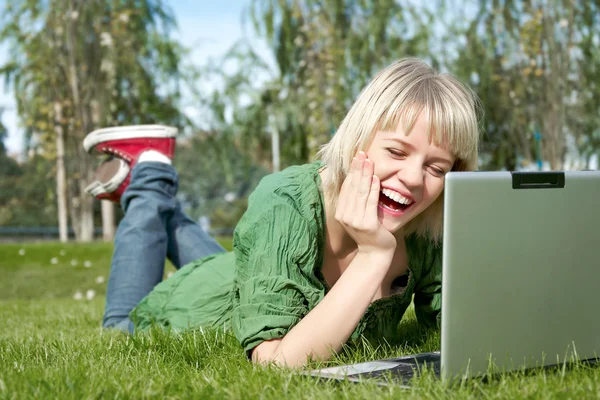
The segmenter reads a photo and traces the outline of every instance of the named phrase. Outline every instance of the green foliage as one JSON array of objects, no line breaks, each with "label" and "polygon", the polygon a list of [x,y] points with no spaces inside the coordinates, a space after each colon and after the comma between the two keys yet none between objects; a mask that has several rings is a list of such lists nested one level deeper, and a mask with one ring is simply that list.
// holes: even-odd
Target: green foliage
[{"label": "green foliage", "polygon": [[213,229],[225,229],[235,227],[248,207],[248,198],[241,198],[229,202],[223,201],[216,205],[212,214],[211,227]]},{"label": "green foliage", "polygon": [[[400,55],[427,55],[425,50],[428,37],[427,25],[431,16],[426,13],[418,13],[415,6],[392,1],[374,2],[320,0],[300,1],[269,0],[265,1],[253,1],[247,16],[255,30],[269,45],[275,65],[261,58],[242,41],[234,46],[219,63],[205,68],[204,75],[224,84],[213,93],[196,93],[200,103],[207,109],[210,139],[219,146],[228,149],[235,148],[248,164],[270,170],[274,168],[272,145],[275,136],[279,137],[281,168],[311,160],[321,145],[327,142],[356,96],[373,73]],[[224,65],[236,65],[234,72]],[[227,170],[232,170],[230,165],[222,165]]]},{"label": "green foliage", "polygon": [[12,205],[10,204],[12,199],[18,198],[18,188],[17,183],[22,173],[21,169],[15,160],[9,157],[3,152],[0,155],[0,226],[9,224],[7,223],[13,219],[13,213],[11,209]]},{"label": "green foliage", "polygon": [[[553,2],[497,1],[479,1],[477,15],[462,28],[466,44],[460,47],[457,58],[446,60],[450,68],[470,83],[480,97],[485,108],[483,162],[482,168],[488,169],[528,167],[537,160],[547,162],[552,169],[562,169],[567,151],[567,137],[574,138],[577,142],[570,157],[582,155],[586,158],[598,150],[597,142],[600,105],[598,101],[600,87],[594,83],[599,79],[600,61],[597,56],[600,46],[596,35],[600,26],[600,5],[595,2],[574,2],[566,0]],[[537,144],[536,131],[542,140]]]},{"label": "green foliage", "polygon": [[[182,126],[187,122],[178,109],[182,75],[179,70],[181,58],[186,51],[169,37],[175,22],[168,7],[160,0],[131,1],[75,0],[52,0],[47,2],[23,0],[8,0],[4,6],[0,21],[0,42],[7,44],[10,50],[9,60],[0,70],[15,94],[18,114],[24,125],[32,146],[36,145],[47,159],[57,161],[56,174],[67,177],[68,187],[58,189],[57,199],[61,201],[63,193],[67,193],[69,216],[77,237],[91,237],[94,207],[92,198],[82,192],[92,178],[94,166],[91,159],[82,149],[81,142],[87,133],[100,127],[115,125],[160,123]],[[64,146],[64,171],[62,165],[63,155],[57,152]]]},{"label": "green foliage", "polygon": [[0,226],[19,226],[23,227],[32,226],[38,227],[53,226],[57,224],[56,218],[55,177],[53,163],[38,155],[34,155],[24,163],[19,165],[15,160],[5,155],[0,154]]},{"label": "green foliage", "polygon": [[[187,213],[196,220],[201,216],[208,216],[211,220],[212,228],[234,228],[247,206],[247,197],[267,171],[248,159],[247,154],[238,143],[226,134],[232,131],[225,127],[224,131],[208,134],[198,135],[187,141],[180,140],[174,162],[179,174],[179,196],[183,202]],[[234,199],[233,204],[225,200],[226,195]]]},{"label": "green foliage", "polygon": [[[86,209],[98,218],[98,206],[81,193],[95,166],[81,148],[81,138],[90,130],[100,126],[145,123],[163,123],[185,128],[186,136],[180,136],[176,163],[181,175],[180,195],[193,217],[214,216],[224,224],[244,206],[225,211],[224,195],[232,192],[238,200],[246,198],[262,176],[274,169],[273,137],[280,138],[280,168],[312,160],[319,146],[328,141],[361,89],[375,72],[397,58],[412,56],[424,58],[434,66],[457,75],[474,88],[483,105],[481,164],[482,169],[507,169],[530,168],[540,159],[557,168],[563,165],[568,150],[584,162],[570,167],[583,169],[600,148],[600,18],[600,3],[563,0],[551,2],[506,0],[461,2],[446,0],[434,2],[354,0],[252,0],[245,16],[255,33],[267,44],[270,54],[264,60],[242,39],[220,60],[204,66],[188,65],[187,51],[171,39],[170,33],[177,23],[166,4],[158,0],[130,1],[8,0],[0,17],[0,41],[9,45],[11,56],[0,70],[16,94],[18,111],[30,138],[48,163],[38,160],[19,167],[7,158],[0,158],[2,182],[0,221],[56,221],[47,217],[46,210],[56,210],[55,169],[58,130],[64,131],[66,150],[66,174],[69,178],[70,215],[73,220]],[[196,126],[180,112],[182,88],[190,92],[204,120]],[[23,198],[38,199],[44,215],[38,218],[32,208],[22,208]],[[199,91],[198,79],[220,82],[215,92]],[[21,192],[18,186],[29,186]]]},{"label": "green foliage", "polygon": [[[6,155],[6,148],[4,142],[8,136],[8,133],[5,127],[0,120],[0,155]],[[0,107],[0,117],[1,117],[4,110]]]},{"label": "green foliage", "polygon": [[[571,159],[583,156],[587,159],[598,150],[600,134],[599,76],[600,71],[598,38],[600,6],[597,2],[482,1],[462,2],[440,0],[436,3],[393,1],[291,0],[252,1],[249,14],[255,30],[269,44],[277,69],[264,87],[262,99],[276,99],[275,104],[263,102],[279,131],[287,135],[284,143],[304,154],[313,155],[318,146],[326,141],[368,79],[391,60],[408,56],[423,57],[440,70],[455,73],[475,89],[483,104],[481,167],[485,169],[509,169],[528,168],[539,159],[553,168],[561,168],[569,150]],[[575,148],[567,148],[567,138],[575,139]],[[282,154],[287,162],[290,153],[283,147]],[[302,140],[289,140],[291,133]],[[574,169],[582,164],[568,164]]]},{"label": "green foliage", "polygon": [[[170,38],[170,32],[176,25],[168,7],[159,0],[106,2],[97,0],[82,2],[54,0],[49,3],[11,0],[6,5],[0,39],[10,45],[12,57],[2,70],[15,91],[18,100],[19,114],[28,128],[40,134],[54,135],[52,103],[58,101],[62,102],[64,123],[66,129],[75,133],[83,128],[83,135],[95,127],[107,125],[162,122],[179,125],[184,121],[176,107],[179,96],[180,62],[184,49]],[[79,100],[86,102],[78,105],[74,93],[79,91]],[[42,100],[46,100],[46,106],[42,106]]]}]

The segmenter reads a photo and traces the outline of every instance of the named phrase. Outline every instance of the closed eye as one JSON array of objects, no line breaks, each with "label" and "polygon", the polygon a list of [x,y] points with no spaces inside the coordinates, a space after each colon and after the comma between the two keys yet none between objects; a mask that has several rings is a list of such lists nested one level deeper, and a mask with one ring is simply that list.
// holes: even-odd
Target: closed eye
[{"label": "closed eye", "polygon": [[386,149],[393,157],[398,158],[403,158],[407,156],[408,155],[404,152],[393,148],[386,148]]},{"label": "closed eye", "polygon": [[442,177],[446,174],[445,170],[435,166],[429,166],[429,168],[431,172],[434,176],[441,177]]}]

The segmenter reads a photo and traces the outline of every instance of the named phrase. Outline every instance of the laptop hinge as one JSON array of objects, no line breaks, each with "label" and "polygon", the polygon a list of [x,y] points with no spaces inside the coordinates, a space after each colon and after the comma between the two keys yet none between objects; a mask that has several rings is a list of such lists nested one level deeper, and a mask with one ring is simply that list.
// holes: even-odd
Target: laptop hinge
[{"label": "laptop hinge", "polygon": [[529,189],[552,188],[564,188],[565,184],[565,174],[561,171],[553,171],[549,172],[511,172],[512,178],[512,189]]}]

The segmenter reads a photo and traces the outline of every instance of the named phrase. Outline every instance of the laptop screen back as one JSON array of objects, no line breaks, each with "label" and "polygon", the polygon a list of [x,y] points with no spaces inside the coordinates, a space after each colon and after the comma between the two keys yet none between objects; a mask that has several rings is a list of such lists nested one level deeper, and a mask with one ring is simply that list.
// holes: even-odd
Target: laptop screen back
[{"label": "laptop screen back", "polygon": [[542,175],[514,175],[509,172],[455,172],[446,176],[445,197],[443,257],[441,367],[443,377],[472,376],[486,373],[492,360],[496,371],[506,371],[519,368],[556,364],[575,356],[579,359],[600,357],[600,171],[558,173]]}]

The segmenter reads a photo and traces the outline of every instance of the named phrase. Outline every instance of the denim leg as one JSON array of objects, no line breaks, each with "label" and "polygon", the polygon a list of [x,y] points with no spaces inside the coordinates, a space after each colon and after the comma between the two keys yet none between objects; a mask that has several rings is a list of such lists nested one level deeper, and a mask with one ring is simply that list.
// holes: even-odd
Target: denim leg
[{"label": "denim leg", "polygon": [[220,252],[224,251],[223,247],[213,238],[202,229],[199,224],[190,219],[181,209],[181,205],[178,201],[171,217],[168,222],[167,228],[168,234],[168,242],[167,257],[177,269],[197,259]]},{"label": "denim leg", "polygon": [[143,162],[136,165],[132,172],[131,181],[121,200],[121,204],[125,214],[117,230],[109,280],[103,326],[133,333],[133,325],[129,318],[129,312],[163,279],[165,258],[168,257],[177,268],[205,256],[224,251],[221,246],[182,211],[180,203],[175,198],[178,186],[178,178],[175,170],[171,165],[154,162]]},{"label": "denim leg", "polygon": [[133,327],[128,317],[131,310],[162,280],[168,244],[167,223],[176,206],[177,175],[174,168],[167,164],[155,162],[141,162],[134,167],[129,185],[122,197],[121,204],[125,214],[117,229],[108,285],[105,312],[103,320],[103,326],[131,332]]}]

